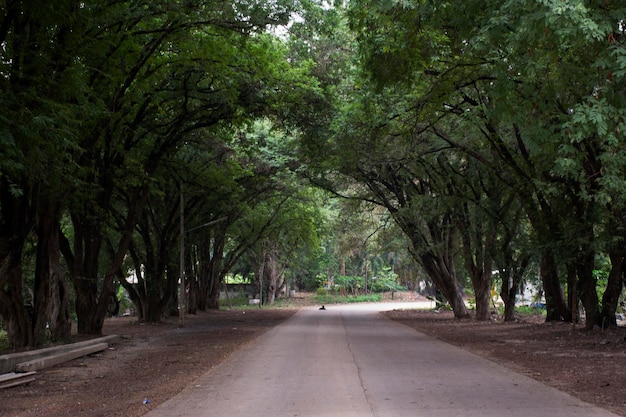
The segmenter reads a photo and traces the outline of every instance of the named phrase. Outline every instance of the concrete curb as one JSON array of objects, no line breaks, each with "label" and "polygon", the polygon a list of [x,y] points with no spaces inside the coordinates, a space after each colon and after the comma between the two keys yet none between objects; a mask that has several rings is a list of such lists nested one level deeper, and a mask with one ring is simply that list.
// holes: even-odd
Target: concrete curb
[{"label": "concrete curb", "polygon": [[34,381],[36,372],[29,372],[25,373],[8,373],[0,376],[0,389],[4,389],[28,383]]},{"label": "concrete curb", "polygon": [[47,368],[84,356],[101,351],[105,350],[109,347],[108,343],[99,343],[94,345],[86,346],[45,357],[17,364],[15,368],[16,373],[22,373],[36,371]]},{"label": "concrete curb", "polygon": [[119,341],[120,337],[116,335],[111,335],[76,343],[56,346],[48,348],[10,354],[0,355],[0,374],[11,372],[15,370],[18,364],[33,362],[45,358],[49,358],[57,356],[71,358],[54,363],[54,359],[44,363],[52,363],[52,366],[67,360],[71,360],[81,356],[87,355],[94,352],[84,353],[79,356],[73,356],[68,352],[81,351],[81,349],[100,344],[108,344],[102,350],[106,349],[109,343],[114,343]]}]

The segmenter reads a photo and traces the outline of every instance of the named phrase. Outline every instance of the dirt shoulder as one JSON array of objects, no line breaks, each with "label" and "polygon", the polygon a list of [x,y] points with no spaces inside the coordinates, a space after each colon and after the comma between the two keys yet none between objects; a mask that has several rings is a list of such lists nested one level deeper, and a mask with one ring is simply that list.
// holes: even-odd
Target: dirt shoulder
[{"label": "dirt shoulder", "polygon": [[101,353],[88,356],[38,372],[35,382],[15,388],[0,390],[0,416],[22,417],[115,416],[134,417],[142,415],[178,393],[201,375],[219,363],[233,351],[291,316],[297,309],[245,310],[213,311],[186,317],[184,328],[179,328],[177,317],[159,324],[140,324],[133,318],[118,318],[107,320],[103,330],[104,334],[117,334],[122,336],[121,342]]},{"label": "dirt shoulder", "polygon": [[[121,334],[122,340],[108,350],[39,372],[36,381],[30,384],[0,391],[0,416],[20,417],[115,416],[135,417],[143,415],[177,393],[220,362],[235,350],[291,316],[297,309],[254,309],[214,311],[186,317],[185,328],[179,329],[177,317],[158,325],[140,324],[133,318],[117,318],[106,321],[104,334]],[[580,328],[572,331],[571,325],[562,323],[545,324],[541,319],[530,317],[516,323],[456,321],[449,312],[439,313],[412,310],[387,312],[388,317],[422,332],[494,361],[622,416],[626,416],[626,397],[623,392],[626,381],[626,328],[588,332]]]},{"label": "dirt shoulder", "polygon": [[467,320],[456,320],[450,312],[392,311],[385,314],[390,318],[443,341],[457,346],[510,368],[581,399],[626,417],[626,398],[625,394],[626,380],[626,328],[591,331],[586,331],[580,326],[573,329],[570,323],[544,323],[543,318],[528,316],[515,323],[491,322],[479,322]]}]

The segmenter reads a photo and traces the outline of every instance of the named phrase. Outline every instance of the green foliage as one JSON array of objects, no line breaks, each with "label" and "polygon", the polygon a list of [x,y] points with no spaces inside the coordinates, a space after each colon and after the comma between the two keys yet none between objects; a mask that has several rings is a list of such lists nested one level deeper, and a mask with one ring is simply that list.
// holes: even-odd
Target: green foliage
[{"label": "green foliage", "polygon": [[258,307],[260,306],[256,305],[251,306],[249,303],[249,299],[246,297],[232,297],[234,298],[230,298],[228,303],[223,303],[226,304],[222,307],[224,308],[243,309],[252,308],[260,308]]},{"label": "green foliage", "polygon": [[528,306],[517,306],[515,310],[517,314],[526,315],[535,315],[540,314],[545,316],[546,312],[545,306],[544,308]]},{"label": "green foliage", "polygon": [[120,305],[119,314],[125,314],[125,312],[133,307],[132,301],[130,299],[127,291],[121,286],[120,286],[117,291],[116,295]]},{"label": "green foliage", "polygon": [[353,295],[345,296],[329,294],[321,295],[323,294],[317,294],[315,298],[318,304],[326,305],[333,304],[355,303],[372,302],[379,302],[383,299],[381,294],[369,294]]},{"label": "green foliage", "polygon": [[607,287],[610,271],[611,273],[611,265],[610,261],[608,257],[602,256],[598,256],[595,263],[596,267],[593,271],[593,277],[596,282],[596,287],[598,295],[598,299],[602,300],[605,290]]},{"label": "green foliage", "polygon": [[[8,197],[32,200],[32,208],[2,206],[4,212],[29,213],[28,225],[44,213],[37,208],[57,203],[63,223],[64,237],[76,244],[67,259],[89,259],[92,264],[70,266],[80,292],[87,276],[92,282],[86,299],[93,300],[104,287],[101,278],[126,252],[122,237],[133,236],[133,254],[144,266],[150,257],[164,271],[176,263],[178,195],[184,184],[186,227],[193,230],[219,218],[224,223],[187,234],[189,246],[198,253],[224,246],[211,260],[222,278],[232,270],[251,277],[271,249],[276,273],[290,284],[311,289],[327,281],[352,294],[398,289],[418,276],[415,260],[433,259],[456,281],[471,274],[456,272],[462,260],[468,270],[493,263],[520,272],[525,259],[537,260],[545,248],[551,248],[563,264],[581,259],[581,252],[603,253],[623,246],[626,202],[626,56],[623,3],[615,1],[469,1],[368,0],[335,2],[280,1],[188,3],[183,8],[166,1],[73,4],[66,1],[41,4],[41,9],[15,3],[0,38],[0,192]],[[25,283],[32,288],[35,246],[25,249]],[[594,277],[602,295],[608,265],[600,265]],[[271,26],[289,24],[286,34],[274,35]],[[325,187],[344,199],[334,199],[310,185]],[[166,285],[162,275],[156,276],[157,285]],[[295,11],[302,20],[288,22]]]},{"label": "green foliage", "polygon": [[[301,308],[303,301],[287,297],[283,297],[277,298],[274,304],[260,306],[257,304],[249,305],[249,299],[244,297],[230,298],[230,303],[226,302],[221,305],[222,309],[252,310],[258,310],[259,308],[268,309],[282,309],[280,308],[288,309]],[[309,301],[305,299],[304,304],[312,303],[316,300]]]},{"label": "green foliage", "polygon": [[364,289],[365,281],[364,277],[356,276],[337,276],[334,281],[334,287],[332,288],[334,292],[345,291],[350,294],[356,295],[357,294]]},{"label": "green foliage", "polygon": [[397,283],[397,275],[391,271],[391,268],[385,266],[379,273],[379,275],[371,277],[366,281],[365,277],[359,276],[339,276],[335,277],[332,292],[336,294],[339,293],[346,294],[357,295],[364,291],[367,287],[367,293],[380,293],[390,291],[398,291],[407,289]]},{"label": "green foliage", "polygon": [[[191,1],[182,8],[163,1],[76,4],[62,1],[34,8],[16,4],[5,17],[0,50],[0,83],[4,93],[0,99],[0,181],[11,195],[32,197],[35,208],[43,195],[42,206],[59,203],[61,215],[72,220],[63,235],[76,245],[65,250],[69,260],[85,260],[83,265],[70,265],[78,292],[77,298],[94,304],[81,306],[86,318],[100,295],[105,298],[113,287],[113,276],[131,243],[125,238],[133,235],[133,249],[137,264],[166,264],[170,271],[175,257],[177,199],[181,182],[189,192],[188,223],[196,225],[227,216],[230,242],[236,249],[223,265],[227,270],[261,232],[260,212],[272,221],[283,196],[294,191],[276,186],[294,180],[289,170],[295,166],[291,155],[293,131],[305,102],[313,103],[322,95],[315,78],[310,75],[310,63],[291,64],[284,43],[266,30],[272,25],[284,25],[299,4],[291,0],[272,1],[199,4]],[[303,250],[318,247],[314,233],[316,218],[314,205],[293,203],[282,211],[283,232],[291,221],[294,234],[283,233],[284,246],[303,249],[297,258],[314,257]],[[253,139],[268,145],[247,154],[235,145],[236,130],[246,123],[264,136]],[[154,287],[165,285],[163,276],[156,274]],[[138,230],[150,237],[139,240]]]},{"label": "green foliage", "polygon": [[317,296],[327,296],[329,292],[329,291],[327,288],[323,287],[318,287],[316,291]]}]

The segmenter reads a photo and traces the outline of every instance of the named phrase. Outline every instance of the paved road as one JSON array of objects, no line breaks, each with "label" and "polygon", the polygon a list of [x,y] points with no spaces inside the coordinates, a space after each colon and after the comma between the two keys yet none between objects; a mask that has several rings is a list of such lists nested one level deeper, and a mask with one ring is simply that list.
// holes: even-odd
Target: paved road
[{"label": "paved road", "polygon": [[615,415],[592,406],[522,375],[383,318],[376,310],[397,307],[388,303],[364,306],[333,306],[324,311],[311,308],[303,309],[287,321],[233,354],[224,362],[201,377],[180,394],[149,413],[148,417],[408,417],[424,416],[537,417],[606,417]]}]

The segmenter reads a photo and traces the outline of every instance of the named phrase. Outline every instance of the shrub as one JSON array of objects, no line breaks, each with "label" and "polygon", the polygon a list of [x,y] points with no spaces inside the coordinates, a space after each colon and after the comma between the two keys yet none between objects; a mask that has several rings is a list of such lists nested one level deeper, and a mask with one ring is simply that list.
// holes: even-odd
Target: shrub
[{"label": "shrub", "polygon": [[365,302],[378,302],[382,300],[382,294],[367,294],[352,296],[348,296],[332,295],[328,294],[320,295],[319,294],[315,296],[317,303],[322,304],[354,303]]},{"label": "shrub", "polygon": [[316,291],[317,296],[324,296],[328,294],[328,293],[327,289],[323,287],[318,287]]}]

